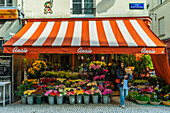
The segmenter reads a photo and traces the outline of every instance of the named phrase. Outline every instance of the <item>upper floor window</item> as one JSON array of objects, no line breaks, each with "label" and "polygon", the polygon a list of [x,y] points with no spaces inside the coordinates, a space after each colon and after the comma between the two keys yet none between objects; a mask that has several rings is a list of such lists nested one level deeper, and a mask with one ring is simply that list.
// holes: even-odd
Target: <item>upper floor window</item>
[{"label": "upper floor window", "polygon": [[166,1],[168,0],[159,0],[159,4],[161,4],[165,2]]},{"label": "upper floor window", "polygon": [[165,25],[164,21],[165,23],[164,17],[160,18],[158,20],[158,24],[159,28],[158,26],[159,32],[159,36],[161,36],[165,35]]},{"label": "upper floor window", "polygon": [[13,1],[14,0],[0,0],[0,8],[2,6],[6,6],[4,7],[8,6],[12,6],[13,4],[12,5]]},{"label": "upper floor window", "polygon": [[94,14],[94,9],[95,11],[94,4],[93,0],[72,0],[71,9],[71,13],[74,14],[80,15],[81,13],[81,15]]}]

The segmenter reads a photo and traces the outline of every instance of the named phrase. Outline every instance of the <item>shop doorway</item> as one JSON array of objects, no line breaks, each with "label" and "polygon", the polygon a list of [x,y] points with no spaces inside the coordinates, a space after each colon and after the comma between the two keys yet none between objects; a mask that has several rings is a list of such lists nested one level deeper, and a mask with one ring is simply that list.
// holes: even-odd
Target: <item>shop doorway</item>
[{"label": "shop doorway", "polygon": [[69,56],[61,56],[61,61],[62,67],[61,65],[61,70],[70,70],[69,61]]}]

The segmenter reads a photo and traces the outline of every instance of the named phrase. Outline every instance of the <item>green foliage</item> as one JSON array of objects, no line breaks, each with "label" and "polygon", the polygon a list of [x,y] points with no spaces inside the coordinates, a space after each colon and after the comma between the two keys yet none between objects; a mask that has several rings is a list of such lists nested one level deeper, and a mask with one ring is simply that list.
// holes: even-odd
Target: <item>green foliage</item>
[{"label": "green foliage", "polygon": [[133,98],[135,99],[137,95],[138,97],[140,95],[138,91],[132,91],[134,92],[129,92],[128,96],[127,97],[128,99]]},{"label": "green foliage", "polygon": [[139,74],[146,74],[147,72],[147,68],[150,67],[148,68],[153,69],[153,64],[151,60],[151,56],[149,55],[145,55],[145,54],[141,56],[139,61],[136,62],[135,68],[135,72],[137,72]]},{"label": "green foliage", "polygon": [[167,86],[162,87],[161,94],[168,94],[170,91],[170,85],[165,85]]},{"label": "green foliage", "polygon": [[160,102],[160,99],[156,98],[151,98],[150,100],[153,102]]},{"label": "green foliage", "polygon": [[18,89],[15,91],[15,94],[18,96],[23,96],[24,95],[24,91],[25,91],[31,88],[34,88],[32,83],[30,84],[26,83],[28,84],[22,84],[16,88]]},{"label": "green foliage", "polygon": [[133,83],[137,85],[142,85],[149,84],[148,80],[134,80]]},{"label": "green foliage", "polygon": [[131,54],[127,55],[128,54],[123,54],[125,55],[121,55],[120,59],[122,63],[123,61],[126,67],[131,66],[135,66],[137,61],[136,58],[136,56]]},{"label": "green foliage", "polygon": [[66,72],[62,71],[61,71],[58,73],[58,77],[63,78],[66,76]]},{"label": "green foliage", "polygon": [[137,95],[135,99],[141,101],[149,101],[151,99],[149,97],[145,96],[138,95],[138,97]]}]

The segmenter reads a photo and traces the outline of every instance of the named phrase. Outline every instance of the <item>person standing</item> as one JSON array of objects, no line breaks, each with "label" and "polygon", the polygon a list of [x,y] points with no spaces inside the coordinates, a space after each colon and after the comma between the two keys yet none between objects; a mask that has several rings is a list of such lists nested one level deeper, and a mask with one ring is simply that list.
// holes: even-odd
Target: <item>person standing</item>
[{"label": "person standing", "polygon": [[131,75],[126,73],[125,71],[125,67],[123,62],[120,62],[119,66],[117,70],[117,79],[121,80],[120,81],[120,84],[119,82],[117,86],[119,87],[120,93],[120,99],[121,107],[124,108],[125,106],[125,99],[128,94],[128,80],[132,79],[134,77]]}]

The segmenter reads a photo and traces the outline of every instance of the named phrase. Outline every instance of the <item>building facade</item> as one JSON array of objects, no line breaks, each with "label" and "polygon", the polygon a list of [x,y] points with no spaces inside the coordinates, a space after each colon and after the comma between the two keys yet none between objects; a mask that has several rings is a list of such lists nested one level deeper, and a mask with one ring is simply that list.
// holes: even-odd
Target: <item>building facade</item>
[{"label": "building facade", "polygon": [[149,11],[149,14],[152,19],[151,25],[150,27],[153,32],[163,41],[167,44],[168,53],[169,59],[170,57],[170,31],[169,33],[170,29],[169,27],[170,25],[170,11],[169,13],[170,7],[170,0],[147,0],[147,7]]},{"label": "building facade", "polygon": [[[34,18],[73,18],[80,17],[78,18],[85,17],[143,17],[148,16],[148,11],[146,8],[146,0],[137,0],[139,1],[133,0],[89,0],[43,0],[39,1],[31,0],[23,0],[23,10],[25,15],[25,19]],[[144,5],[144,9],[130,9],[129,6],[130,3],[143,3]],[[51,12],[52,13],[44,11],[47,10],[45,9],[52,10]],[[49,2],[49,6],[48,4]]]}]

